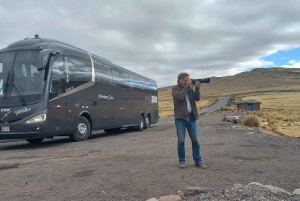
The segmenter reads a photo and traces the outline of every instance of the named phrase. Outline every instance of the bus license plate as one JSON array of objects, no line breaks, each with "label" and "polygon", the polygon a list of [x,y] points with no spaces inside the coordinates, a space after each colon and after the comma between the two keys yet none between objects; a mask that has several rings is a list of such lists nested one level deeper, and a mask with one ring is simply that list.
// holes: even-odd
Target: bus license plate
[{"label": "bus license plate", "polygon": [[10,131],[10,127],[8,126],[1,126],[1,131],[4,132],[9,132]]}]

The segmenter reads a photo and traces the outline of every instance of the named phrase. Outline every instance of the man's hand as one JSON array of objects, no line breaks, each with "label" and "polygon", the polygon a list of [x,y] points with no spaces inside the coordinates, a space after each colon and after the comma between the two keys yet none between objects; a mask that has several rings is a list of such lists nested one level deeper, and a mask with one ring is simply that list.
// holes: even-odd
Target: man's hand
[{"label": "man's hand", "polygon": [[195,85],[196,87],[200,87],[201,83],[198,81],[196,81]]}]

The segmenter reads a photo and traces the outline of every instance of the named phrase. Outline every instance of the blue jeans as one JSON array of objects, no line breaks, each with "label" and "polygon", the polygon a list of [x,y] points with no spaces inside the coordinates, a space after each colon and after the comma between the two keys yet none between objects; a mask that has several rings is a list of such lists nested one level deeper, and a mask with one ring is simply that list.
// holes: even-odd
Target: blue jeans
[{"label": "blue jeans", "polygon": [[190,116],[188,121],[184,119],[175,119],[175,123],[177,131],[178,143],[177,147],[178,149],[178,153],[179,161],[185,161],[185,136],[186,130],[188,131],[192,144],[193,158],[195,162],[199,162],[203,160],[202,159],[200,153],[200,144],[198,140],[198,132],[197,123],[194,117],[192,116]]}]

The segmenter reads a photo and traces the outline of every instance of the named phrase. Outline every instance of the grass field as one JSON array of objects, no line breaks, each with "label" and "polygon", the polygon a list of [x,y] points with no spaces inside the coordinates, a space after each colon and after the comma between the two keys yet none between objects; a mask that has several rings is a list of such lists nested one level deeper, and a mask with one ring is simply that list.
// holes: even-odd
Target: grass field
[{"label": "grass field", "polygon": [[253,99],[257,100],[261,102],[261,111],[251,112],[251,113],[259,117],[261,121],[261,127],[267,129],[277,132],[283,133],[285,135],[293,137],[300,137],[300,92],[279,92],[275,93],[269,93],[246,96],[242,98],[244,100],[249,99]]},{"label": "grass field", "polygon": [[[300,137],[300,92],[272,92],[270,93],[265,93],[253,95],[249,95],[237,96],[234,98],[243,100],[250,99],[254,99],[262,102],[260,111],[248,112],[251,114],[255,114],[261,121],[260,128],[280,133],[292,137]],[[173,100],[171,94],[171,88],[170,88],[159,91],[159,111],[160,117],[166,117],[174,115],[173,110]],[[219,97],[205,97],[197,103],[198,110],[208,106],[214,103]],[[226,108],[231,111],[236,111],[236,105],[230,105]]]}]

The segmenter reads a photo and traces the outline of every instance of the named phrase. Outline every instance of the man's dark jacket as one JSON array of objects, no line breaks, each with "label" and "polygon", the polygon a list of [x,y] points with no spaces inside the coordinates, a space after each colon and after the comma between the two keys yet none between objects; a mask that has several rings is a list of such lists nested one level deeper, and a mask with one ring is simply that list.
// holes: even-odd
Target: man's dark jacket
[{"label": "man's dark jacket", "polygon": [[194,101],[199,101],[200,99],[200,87],[195,87],[195,91],[189,86],[188,85],[184,86],[178,83],[178,85],[174,86],[172,89],[172,93],[174,105],[174,113],[175,119],[183,119],[187,120],[189,119],[189,115],[186,100],[186,94],[188,94],[188,98],[189,97],[192,109],[192,113],[193,113],[196,120],[197,118],[198,120],[199,116],[196,106],[196,102]]}]

